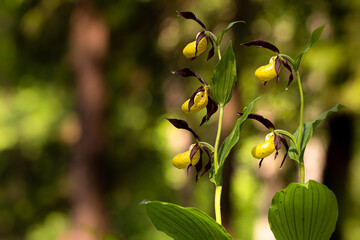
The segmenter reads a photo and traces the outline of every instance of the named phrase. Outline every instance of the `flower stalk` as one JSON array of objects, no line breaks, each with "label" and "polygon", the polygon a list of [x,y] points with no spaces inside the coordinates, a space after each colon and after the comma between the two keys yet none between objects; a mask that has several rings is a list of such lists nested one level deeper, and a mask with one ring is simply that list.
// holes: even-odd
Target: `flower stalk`
[{"label": "flower stalk", "polygon": [[304,184],[305,182],[305,168],[304,163],[302,160],[300,163],[300,169],[301,183]]},{"label": "flower stalk", "polygon": [[279,129],[275,129],[274,131],[275,133],[279,133],[290,138],[290,140],[294,143],[295,147],[296,148],[299,153],[300,151],[300,149],[298,144],[297,143],[297,142],[292,134],[285,130]]},{"label": "flower stalk", "polygon": [[299,124],[299,130],[298,143],[300,159],[300,167],[301,183],[305,183],[305,167],[304,163],[303,156],[301,156],[301,145],[303,129],[303,122],[304,104],[304,99],[301,81],[299,72],[300,71],[296,70],[296,76],[298,84],[300,99],[300,105]]},{"label": "flower stalk", "polygon": [[[215,175],[216,175],[219,169],[219,160],[218,155],[219,145],[222,127],[224,108],[224,106],[220,105],[219,110],[219,117],[217,133],[215,142],[214,151],[214,169]],[[216,222],[217,222],[221,225],[221,199],[222,186],[216,186],[215,193],[215,202],[214,200],[215,208],[215,216]]]},{"label": "flower stalk", "polygon": [[222,186],[216,186],[215,193],[215,219],[218,224],[222,225],[221,210],[221,200]]}]

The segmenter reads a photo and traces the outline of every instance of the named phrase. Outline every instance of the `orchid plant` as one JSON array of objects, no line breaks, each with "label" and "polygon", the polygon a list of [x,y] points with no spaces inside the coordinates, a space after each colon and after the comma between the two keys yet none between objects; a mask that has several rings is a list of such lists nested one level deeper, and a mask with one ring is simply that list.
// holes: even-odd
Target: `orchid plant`
[{"label": "orchid plant", "polygon": [[[341,109],[343,105],[337,105],[325,112],[314,121],[303,123],[304,113],[304,99],[299,69],[303,55],[318,41],[325,26],[318,27],[312,34],[308,43],[303,51],[294,58],[280,52],[276,46],[264,40],[256,40],[241,44],[245,46],[255,46],[267,49],[275,53],[270,59],[269,63],[258,68],[255,72],[255,76],[263,86],[269,81],[275,79],[279,82],[279,73],[282,68],[286,68],[289,72],[287,87],[296,79],[298,86],[300,99],[299,120],[299,126],[293,134],[288,131],[276,128],[270,120],[256,113],[252,113],[253,107],[258,98],[249,103],[239,115],[230,133],[220,145],[220,138],[225,106],[231,100],[233,88],[237,80],[236,58],[230,41],[222,55],[220,48],[223,36],[234,24],[244,22],[240,21],[232,22],[224,29],[217,36],[206,28],[205,24],[201,21],[191,12],[178,12],[179,16],[197,22],[202,29],[196,36],[195,40],[186,45],[182,54],[187,58],[193,60],[206,52],[208,45],[212,45],[207,55],[207,61],[215,55],[215,47],[219,59],[214,69],[209,83],[189,68],[185,68],[172,72],[182,77],[190,77],[199,80],[201,84],[190,97],[181,107],[182,111],[187,114],[196,113],[205,108],[207,112],[200,123],[201,127],[218,111],[218,126],[214,145],[202,140],[189,125],[185,120],[170,118],[166,119],[176,128],[188,131],[192,134],[195,140],[188,150],[175,156],[172,160],[173,166],[180,169],[196,170],[196,181],[208,171],[210,180],[215,186],[214,201],[215,219],[195,208],[185,208],[174,204],[156,201],[144,201],[147,213],[156,228],[176,240],[191,239],[215,240],[232,238],[222,225],[221,214],[222,170],[229,153],[239,140],[241,131],[247,119],[257,120],[269,130],[264,142],[254,147],[251,151],[253,157],[259,160],[259,169],[265,157],[269,156],[275,151],[275,159],[281,147],[284,146],[285,152],[280,168],[288,156],[299,164],[300,172],[300,183],[291,183],[283,190],[276,193],[269,209],[268,218],[271,230],[277,240],[302,239],[315,239],[328,240],[335,228],[338,214],[337,202],[334,193],[324,185],[312,180],[305,182],[305,171],[304,154],[306,147],[317,125],[330,114]],[[204,154],[207,161],[204,166],[203,159]]]}]

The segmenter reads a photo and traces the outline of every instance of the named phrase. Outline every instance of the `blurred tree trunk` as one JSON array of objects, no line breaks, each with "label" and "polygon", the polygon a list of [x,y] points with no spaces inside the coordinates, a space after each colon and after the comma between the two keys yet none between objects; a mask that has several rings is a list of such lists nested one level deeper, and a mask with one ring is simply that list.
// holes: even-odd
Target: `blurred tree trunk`
[{"label": "blurred tree trunk", "polygon": [[75,8],[72,14],[70,24],[70,59],[74,73],[76,88],[76,100],[81,128],[81,135],[75,150],[72,163],[70,167],[72,216],[72,224],[71,229],[66,239],[88,240],[97,239],[105,232],[108,224],[103,201],[103,189],[105,157],[105,121],[104,117],[105,101],[105,88],[103,66],[108,47],[108,28],[102,17],[97,14],[94,8],[89,1],[81,1]]},{"label": "blurred tree trunk", "polygon": [[341,240],[341,229],[345,219],[346,211],[350,210],[346,207],[352,205],[349,202],[347,189],[349,166],[352,156],[354,136],[354,120],[352,115],[340,115],[340,114],[335,117],[331,118],[329,127],[330,139],[327,154],[327,163],[324,174],[324,184],[328,186],[335,194],[337,198],[339,210],[339,217],[337,226],[330,240]]},{"label": "blurred tree trunk", "polygon": [[[233,204],[230,197],[232,184],[233,170],[233,166],[232,164],[234,160],[234,150],[230,152],[224,164],[223,173],[223,188],[222,192],[221,201],[222,222],[223,226],[229,231],[231,232],[232,203]],[[221,135],[221,139],[225,139],[229,135],[233,128],[238,117],[237,113],[239,110],[239,103],[238,99],[240,99],[239,92],[236,87],[233,92],[233,96],[232,100],[228,103],[224,112],[223,130]]]}]

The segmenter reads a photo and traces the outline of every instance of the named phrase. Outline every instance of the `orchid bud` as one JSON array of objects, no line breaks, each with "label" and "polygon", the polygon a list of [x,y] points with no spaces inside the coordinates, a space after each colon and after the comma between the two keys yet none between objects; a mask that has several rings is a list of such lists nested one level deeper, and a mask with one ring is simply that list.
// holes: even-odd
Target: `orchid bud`
[{"label": "orchid bud", "polygon": [[195,165],[199,162],[200,158],[200,150],[196,151],[191,160],[190,157],[191,151],[195,144],[192,144],[189,149],[188,151],[178,154],[172,159],[172,163],[175,167],[180,169],[187,168],[190,164],[194,166]]},{"label": "orchid bud", "polygon": [[194,102],[193,107],[192,105],[189,111],[189,103],[190,99],[187,100],[182,106],[183,113],[184,112],[188,114],[197,112],[206,107],[208,103],[208,94],[206,90],[202,90],[204,91],[200,91],[195,95],[194,100]]},{"label": "orchid bud", "polygon": [[255,71],[255,75],[258,80],[262,83],[266,83],[266,82],[271,80],[275,78],[278,74],[275,67],[277,55],[270,58],[269,64],[260,67]]},{"label": "orchid bud", "polygon": [[207,48],[207,38],[205,37],[203,37],[200,41],[197,47],[197,52],[196,49],[196,40],[186,45],[186,46],[183,50],[183,55],[187,58],[193,58],[198,56],[205,52]]},{"label": "orchid bud", "polygon": [[271,133],[267,134],[265,138],[265,142],[262,143],[256,146],[252,149],[252,155],[254,158],[261,159],[267,157],[275,151],[275,142],[274,144],[275,135],[272,131]]}]

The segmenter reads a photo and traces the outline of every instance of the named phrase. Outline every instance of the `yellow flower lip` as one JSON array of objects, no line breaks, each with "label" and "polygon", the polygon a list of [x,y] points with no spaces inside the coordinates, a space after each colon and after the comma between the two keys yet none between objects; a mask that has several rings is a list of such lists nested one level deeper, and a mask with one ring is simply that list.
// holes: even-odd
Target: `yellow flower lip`
[{"label": "yellow flower lip", "polygon": [[192,105],[189,111],[189,105],[190,99],[187,100],[182,106],[182,110],[187,114],[194,113],[199,111],[207,106],[208,102],[208,94],[206,90],[202,90],[204,91],[200,91],[195,95],[194,100],[194,102],[193,107]]},{"label": "yellow flower lip", "polygon": [[278,74],[276,71],[275,67],[276,63],[275,58],[276,60],[277,56],[274,56],[270,58],[269,64],[259,67],[255,72],[255,75],[258,80],[262,83],[266,83],[266,82],[271,80],[275,78]]},{"label": "yellow flower lip", "polygon": [[196,40],[187,44],[183,50],[183,55],[187,58],[193,58],[198,56],[202,54],[206,51],[207,47],[207,38],[205,37],[203,37],[200,41],[197,47],[197,52],[196,49]]},{"label": "yellow flower lip", "polygon": [[262,159],[269,156],[270,155],[275,151],[275,145],[274,141],[275,135],[272,131],[271,133],[267,134],[265,138],[265,142],[259,144],[253,148],[251,152],[253,157],[258,159]]},{"label": "yellow flower lip", "polygon": [[200,150],[196,151],[196,153],[194,154],[192,159],[190,159],[191,150],[192,150],[195,145],[196,144],[192,144],[189,149],[188,151],[181,153],[177,154],[172,160],[172,164],[177,168],[180,169],[187,168],[190,164],[193,166],[197,164],[199,162],[200,158]]}]

